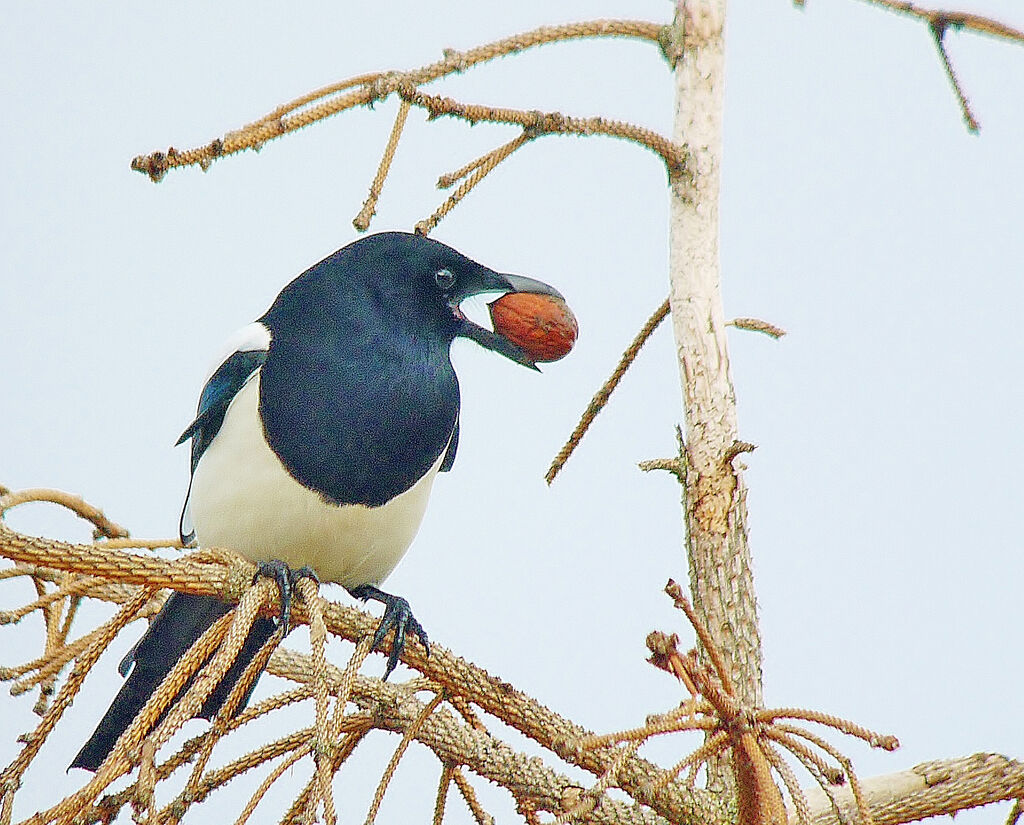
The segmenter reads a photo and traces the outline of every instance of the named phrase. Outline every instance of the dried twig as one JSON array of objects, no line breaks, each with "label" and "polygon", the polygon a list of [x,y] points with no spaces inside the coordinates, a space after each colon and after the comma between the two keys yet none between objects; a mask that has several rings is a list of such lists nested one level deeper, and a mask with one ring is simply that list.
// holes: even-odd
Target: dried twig
[{"label": "dried twig", "polygon": [[[873,5],[880,6],[892,12],[910,16],[927,23],[945,72],[959,103],[965,124],[971,133],[978,133],[980,126],[972,111],[965,93],[950,60],[945,44],[945,34],[949,28],[965,29],[1024,45],[1024,31],[985,16],[966,12],[924,8],[906,0],[862,0]],[[797,5],[804,6],[804,0],[795,0]]]},{"label": "dried twig", "polygon": [[408,727],[385,769],[377,788],[365,821],[365,825],[373,825],[381,803],[396,769],[409,744],[426,721],[444,699],[444,692],[440,691],[423,708],[412,724]]},{"label": "dried twig", "polygon": [[[443,60],[413,71],[371,73],[358,76],[322,88],[281,106],[254,122],[200,147],[183,151],[174,148],[137,157],[132,162],[132,167],[158,182],[170,169],[197,164],[204,169],[219,158],[249,149],[259,149],[267,142],[356,106],[372,105],[397,92],[413,105],[427,109],[431,116],[450,115],[463,116],[455,110],[469,107],[452,106],[438,98],[415,99],[418,87],[490,60],[540,45],[574,39],[598,37],[629,37],[663,45],[665,26],[656,23],[622,20],[598,20],[589,22],[539,28],[463,52],[447,51]],[[606,134],[631,140],[660,154],[670,169],[680,167],[682,160],[676,147],[666,140],[638,127],[604,121],[600,118],[574,119],[548,115],[548,126],[537,131],[544,134]],[[521,112],[507,117],[478,117],[496,122],[513,122],[527,129],[538,118],[537,113]],[[509,113],[514,110],[493,110],[494,113]]]},{"label": "dried twig", "polygon": [[361,232],[366,231],[376,210],[376,206],[385,180],[387,176],[411,107],[407,101],[403,100],[400,104],[398,113],[376,175],[371,185],[369,194],[360,212],[353,221],[354,227]]},{"label": "dried twig", "polygon": [[727,322],[726,326],[733,326],[740,329],[759,332],[767,335],[773,338],[778,339],[787,334],[785,330],[777,326],[756,318],[740,317]]},{"label": "dried twig", "polygon": [[598,414],[603,408],[644,345],[663,320],[667,317],[669,310],[669,301],[667,297],[648,319],[624,353],[611,375],[593,397],[572,434],[554,459],[545,476],[546,482],[550,485],[578,445]]},{"label": "dried twig", "polygon": [[500,163],[506,159],[515,151],[535,137],[535,133],[531,130],[527,129],[518,137],[489,152],[456,171],[439,179],[438,184],[439,188],[452,185],[453,182],[469,174],[468,178],[444,202],[430,217],[416,224],[415,230],[418,234],[427,235],[439,222],[449,212],[487,175]]},{"label": "dried twig", "polygon": [[[628,742],[635,748],[654,735],[698,729],[706,731],[706,741],[649,785],[648,792],[662,788],[687,769],[692,780],[701,766],[729,754],[738,794],[740,825],[784,821],[783,800],[771,776],[772,771],[780,776],[792,799],[798,817],[803,824],[810,820],[808,803],[788,766],[775,749],[776,744],[792,753],[830,795],[828,786],[848,776],[862,824],[869,825],[872,816],[849,758],[819,737],[781,719],[791,718],[812,721],[858,737],[876,746],[891,750],[899,745],[895,737],[879,735],[851,722],[818,712],[795,709],[764,709],[746,706],[737,696],[723,657],[715,642],[676,583],[670,580],[665,590],[691,622],[710,663],[710,667],[701,664],[695,649],[682,656],[676,648],[678,636],[655,632],[648,637],[652,663],[682,679],[691,693],[698,692],[705,702],[693,699],[670,713],[649,718],[645,727],[605,736],[588,738],[580,744],[590,747],[607,746],[616,742]],[[811,749],[804,741],[821,748],[825,758]],[[837,760],[839,768],[828,763],[826,756]]]},{"label": "dried twig", "polygon": [[965,92],[952,64],[945,43],[945,35],[949,24],[944,18],[929,22],[929,28],[948,79],[954,91],[961,109],[962,115],[969,132],[976,134],[980,131],[980,125],[972,111]]},{"label": "dried twig", "polygon": [[[59,560],[74,572],[95,561],[100,572],[122,582],[138,574],[129,571],[136,559],[153,566],[155,580],[177,582],[196,592],[223,593],[235,578],[246,582],[239,616],[226,616],[170,675],[141,717],[132,724],[99,774],[78,792],[31,820],[38,824],[75,818],[81,822],[110,821],[125,804],[156,825],[173,825],[214,790],[259,766],[274,763],[271,773],[259,780],[242,817],[249,816],[278,777],[310,753],[311,774],[283,820],[295,823],[327,799],[320,770],[333,777],[369,729],[376,728],[414,737],[452,768],[451,777],[480,821],[489,822],[462,768],[508,787],[524,816],[533,821],[542,810],[567,819],[584,814],[595,822],[661,823],[648,808],[630,808],[604,793],[615,786],[677,822],[725,822],[727,814],[702,791],[687,792],[666,772],[632,754],[650,736],[693,730],[711,733],[711,739],[676,767],[681,772],[729,746],[732,735],[722,724],[722,712],[753,723],[752,731],[777,731],[771,742],[799,736],[817,747],[820,739],[785,719],[831,724],[880,746],[892,746],[895,741],[824,714],[796,709],[745,710],[726,694],[716,673],[703,672],[695,655],[682,656],[666,647],[666,661],[709,699],[685,702],[667,713],[650,717],[645,728],[595,738],[437,646],[429,661],[417,650],[406,661],[425,674],[402,685],[387,685],[358,675],[377,621],[366,614],[322,601],[310,582],[300,582],[304,602],[295,606],[295,621],[319,624],[358,642],[345,670],[334,669],[318,652],[321,631],[313,630],[313,655],[304,657],[279,648],[270,655],[277,638],[272,639],[248,668],[206,734],[194,737],[161,763],[156,760],[160,741],[202,698],[231,654],[230,637],[242,637],[270,586],[265,582],[250,587],[251,568],[220,553],[195,554],[196,561],[177,562],[102,548],[23,537],[0,524],[0,552],[23,559],[18,575],[59,582],[67,594],[79,591],[73,580],[38,565],[41,560]],[[37,730],[26,737],[26,751],[0,777],[8,791],[0,804],[0,823],[9,824],[17,778],[48,734],[102,646],[119,628],[157,603],[152,587],[135,590],[112,624],[69,645],[62,639],[49,656],[76,663]],[[270,742],[218,769],[206,769],[212,750],[226,736],[278,709],[313,698],[312,725]],[[508,722],[598,778],[588,793],[531,758],[517,754],[490,734],[473,705]],[[269,671],[300,683],[232,717],[232,710],[269,654]],[[153,815],[152,791],[191,759],[195,763],[183,792]],[[210,659],[176,710],[154,731],[155,716],[205,658]],[[412,697],[415,690],[446,691],[465,723],[437,705],[434,710]],[[97,799],[110,782],[132,764],[140,765],[140,776],[123,790]],[[825,779],[821,760],[808,761],[806,747],[794,749],[809,770]],[[123,590],[88,589],[88,594],[123,602]],[[821,748],[850,772],[841,755],[825,746]],[[53,625],[71,628],[66,615]],[[328,701],[336,702],[333,714],[325,713]],[[1002,793],[1020,793],[1012,783]],[[315,765],[317,751],[328,755]]]},{"label": "dried twig", "polygon": [[441,825],[443,820],[448,792],[454,775],[455,767],[450,764],[444,764],[439,781],[432,821],[433,825]]},{"label": "dried twig", "polygon": [[8,491],[0,497],[0,519],[15,507],[29,502],[47,502],[57,504],[73,512],[93,524],[99,535],[109,538],[126,538],[130,535],[126,529],[108,519],[101,510],[89,504],[79,496],[55,489],[47,488],[32,488],[19,491]]},{"label": "dried twig", "polygon": [[949,10],[926,9],[906,0],[863,0],[861,1],[880,6],[894,12],[911,16],[924,21],[931,25],[941,25],[961,29],[965,29],[1018,43],[1024,45],[1024,31],[985,16],[971,13]]}]

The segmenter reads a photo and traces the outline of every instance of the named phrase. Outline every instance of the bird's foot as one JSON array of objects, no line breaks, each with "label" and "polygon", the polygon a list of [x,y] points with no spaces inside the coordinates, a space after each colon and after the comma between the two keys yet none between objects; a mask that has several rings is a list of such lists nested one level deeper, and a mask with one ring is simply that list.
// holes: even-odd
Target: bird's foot
[{"label": "bird's foot", "polygon": [[395,628],[395,636],[383,678],[385,681],[395,668],[404,649],[407,632],[416,636],[425,649],[428,656],[430,652],[429,641],[426,633],[420,623],[416,620],[406,599],[386,593],[369,584],[348,589],[353,597],[363,600],[373,599],[385,605],[385,611],[374,636],[371,649],[375,650],[379,648],[384,638],[391,629]]},{"label": "bird's foot", "polygon": [[307,566],[293,570],[285,562],[276,559],[259,563],[257,572],[253,579],[253,583],[261,577],[271,578],[278,587],[281,605],[280,625],[286,637],[290,629],[290,622],[292,599],[296,583],[303,578],[312,578],[318,586],[321,582],[315,572]]}]

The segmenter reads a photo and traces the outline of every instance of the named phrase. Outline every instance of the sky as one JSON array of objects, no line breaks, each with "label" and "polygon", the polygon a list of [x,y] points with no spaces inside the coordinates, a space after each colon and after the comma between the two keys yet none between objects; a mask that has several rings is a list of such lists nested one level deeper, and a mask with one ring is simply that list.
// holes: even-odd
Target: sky
[{"label": "sky", "polygon": [[[725,316],[757,316],[789,331],[781,341],[733,329],[729,334],[741,438],[758,446],[748,457],[749,519],[764,648],[765,702],[825,710],[901,738],[893,755],[842,741],[863,776],[899,771],[922,761],[989,750],[1024,759],[1020,601],[1021,393],[1016,366],[1024,356],[1018,309],[1024,299],[1024,48],[953,31],[947,45],[982,128],[969,135],[925,26],[854,0],[765,3],[734,0],[728,8],[721,250]],[[141,537],[173,536],[187,480],[187,450],[171,446],[190,420],[210,360],[230,333],[259,315],[294,275],[358,236],[350,222],[361,206],[394,118],[395,101],[348,113],[210,168],[173,171],[158,186],[128,168],[133,155],[203,144],[309,90],[364,71],[415,68],[440,56],[543,24],[607,17],[670,20],[666,0],[526,0],[513,4],[175,3],[17,4],[0,27],[0,345],[5,356],[0,407],[0,483],[13,488],[52,486],[80,494]],[[554,485],[542,481],[546,467],[634,334],[667,293],[667,198],[665,169],[654,155],[612,138],[547,137],[523,149],[485,180],[432,234],[480,262],[555,284],[576,312],[581,332],[573,354],[537,374],[460,341],[453,354],[464,392],[460,449],[454,471],[438,480],[420,535],[384,588],[407,597],[432,638],[596,732],[632,727],[683,698],[678,684],[646,663],[645,635],[655,628],[693,637],[661,589],[669,577],[686,580],[679,488],[668,474],[639,472],[636,462],[670,455],[683,413],[670,326],[659,329]],[[479,68],[434,88],[461,100],[629,120],[670,135],[673,82],[651,44],[618,41],[559,44]],[[444,200],[435,179],[514,136],[514,129],[434,121],[412,112],[371,230],[409,229]],[[120,684],[115,665],[140,632],[131,626],[99,663],[19,792],[16,820],[78,788],[87,777],[63,771]],[[377,819],[384,824],[428,816],[439,769],[423,749],[412,749]],[[396,739],[380,733],[341,774],[337,792],[344,822],[361,821]],[[81,541],[89,530],[38,504],[10,515],[13,528]],[[17,754],[16,735],[34,726],[31,695],[4,698],[0,764]],[[2,629],[4,665],[38,656],[39,621]],[[1016,0],[973,0],[967,8],[1024,28]],[[698,743],[685,737],[660,741],[642,753],[668,765]],[[514,817],[505,793],[479,784],[485,804],[505,822]],[[0,605],[28,600],[24,585],[1,584]],[[960,816],[968,824],[1004,820],[1005,809]],[[238,810],[238,797],[223,793],[206,813]],[[448,822],[472,821],[453,794]],[[286,804],[285,794],[265,801],[268,820]],[[99,605],[82,618],[98,622],[111,611]],[[350,603],[341,588],[324,587],[326,596]],[[292,795],[306,775],[292,771]],[[379,655],[364,670],[383,671]]]}]

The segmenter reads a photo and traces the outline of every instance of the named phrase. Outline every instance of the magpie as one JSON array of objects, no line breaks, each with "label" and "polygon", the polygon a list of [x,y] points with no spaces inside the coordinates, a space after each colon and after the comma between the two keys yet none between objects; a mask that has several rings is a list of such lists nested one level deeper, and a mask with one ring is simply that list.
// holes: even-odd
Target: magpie
[{"label": "magpie", "polygon": [[[396,632],[384,677],[396,666],[408,632],[429,652],[428,638],[404,599],[378,589],[402,558],[418,530],[436,474],[452,469],[459,440],[460,389],[448,352],[456,336],[467,338],[524,366],[537,369],[532,356],[508,338],[469,319],[459,306],[469,297],[525,292],[562,298],[555,288],[536,280],[493,271],[436,240],[409,233],[389,232],[367,236],[333,253],[288,283],[265,314],[231,338],[226,355],[202,389],[196,417],[177,443],[191,440],[191,477],[180,524],[182,543],[231,549],[260,564],[261,573],[274,576],[281,590],[281,623],[287,631],[291,584],[302,574],[344,586],[355,598],[377,600],[386,607],[373,641],[376,648],[391,629]],[[215,598],[174,592],[119,668],[126,681],[96,729],[70,766],[95,771],[171,668],[210,625],[234,607]],[[212,720],[247,664],[279,625],[275,620],[260,617],[234,664],[203,705],[199,716]]]}]

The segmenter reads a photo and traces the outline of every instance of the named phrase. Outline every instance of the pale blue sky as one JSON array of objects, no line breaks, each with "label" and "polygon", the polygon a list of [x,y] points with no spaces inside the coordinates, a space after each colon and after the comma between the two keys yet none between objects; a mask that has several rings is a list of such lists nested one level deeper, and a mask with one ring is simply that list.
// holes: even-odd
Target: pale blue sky
[{"label": "pale blue sky", "polygon": [[[852,0],[810,0],[807,7],[736,0],[729,7],[722,228],[723,289],[727,317],[756,315],[790,330],[783,341],[730,331],[742,437],[760,446],[748,459],[750,526],[765,645],[765,694],[769,704],[817,707],[900,737],[904,748],[891,756],[844,743],[864,775],[900,770],[923,760],[993,750],[1024,758],[1021,645],[1020,435],[1024,234],[1024,48],[951,31],[949,48],[983,128],[979,137],[967,133],[925,27]],[[290,277],[357,236],[352,228],[392,123],[395,103],[350,113],[212,168],[174,172],[157,187],[127,167],[136,153],[203,143],[314,87],[369,70],[413,67],[436,59],[444,47],[465,48],[537,25],[606,16],[669,19],[665,0],[362,4],[140,3],[17,5],[0,28],[0,235],[3,390],[0,399],[0,482],[13,487],[47,485],[81,493],[139,536],[173,535],[187,474],[186,450],[171,446],[190,418],[209,360],[229,333],[261,313]],[[466,344],[456,353],[465,403],[456,470],[439,481],[418,540],[385,586],[407,597],[433,638],[596,731],[630,727],[681,698],[677,685],[645,663],[644,637],[653,628],[689,633],[660,590],[668,577],[685,578],[678,490],[670,477],[639,473],[636,461],[670,454],[681,408],[670,330],[659,331],[559,479],[548,490],[542,473],[626,344],[667,292],[665,173],[653,155],[607,139],[547,138],[524,149],[480,186],[434,235],[489,266],[546,280],[565,293],[581,324],[577,351],[539,376]],[[561,45],[481,68],[437,88],[464,100],[627,119],[670,133],[672,83],[652,46],[623,41]],[[438,122],[413,112],[372,228],[407,229],[441,203],[436,178],[513,136],[512,130]],[[96,670],[19,795],[18,818],[86,781],[63,771],[116,689],[115,664],[139,631],[129,630]],[[431,759],[414,753],[381,811],[382,824],[428,815],[437,773]],[[395,739],[381,734],[342,775],[339,791],[347,822],[360,822]],[[32,725],[31,698],[5,699],[0,763],[16,753],[15,735]],[[11,516],[14,527],[85,539],[87,531],[40,508]],[[36,656],[38,626],[3,630],[5,665]],[[975,0],[969,7],[1024,27],[1016,0]],[[666,739],[649,753],[668,764],[685,744]],[[511,817],[503,793],[483,788],[491,811]],[[957,822],[1001,821],[1006,812],[989,810]],[[450,822],[470,821],[453,796]],[[0,602],[27,597],[5,583]]]}]

